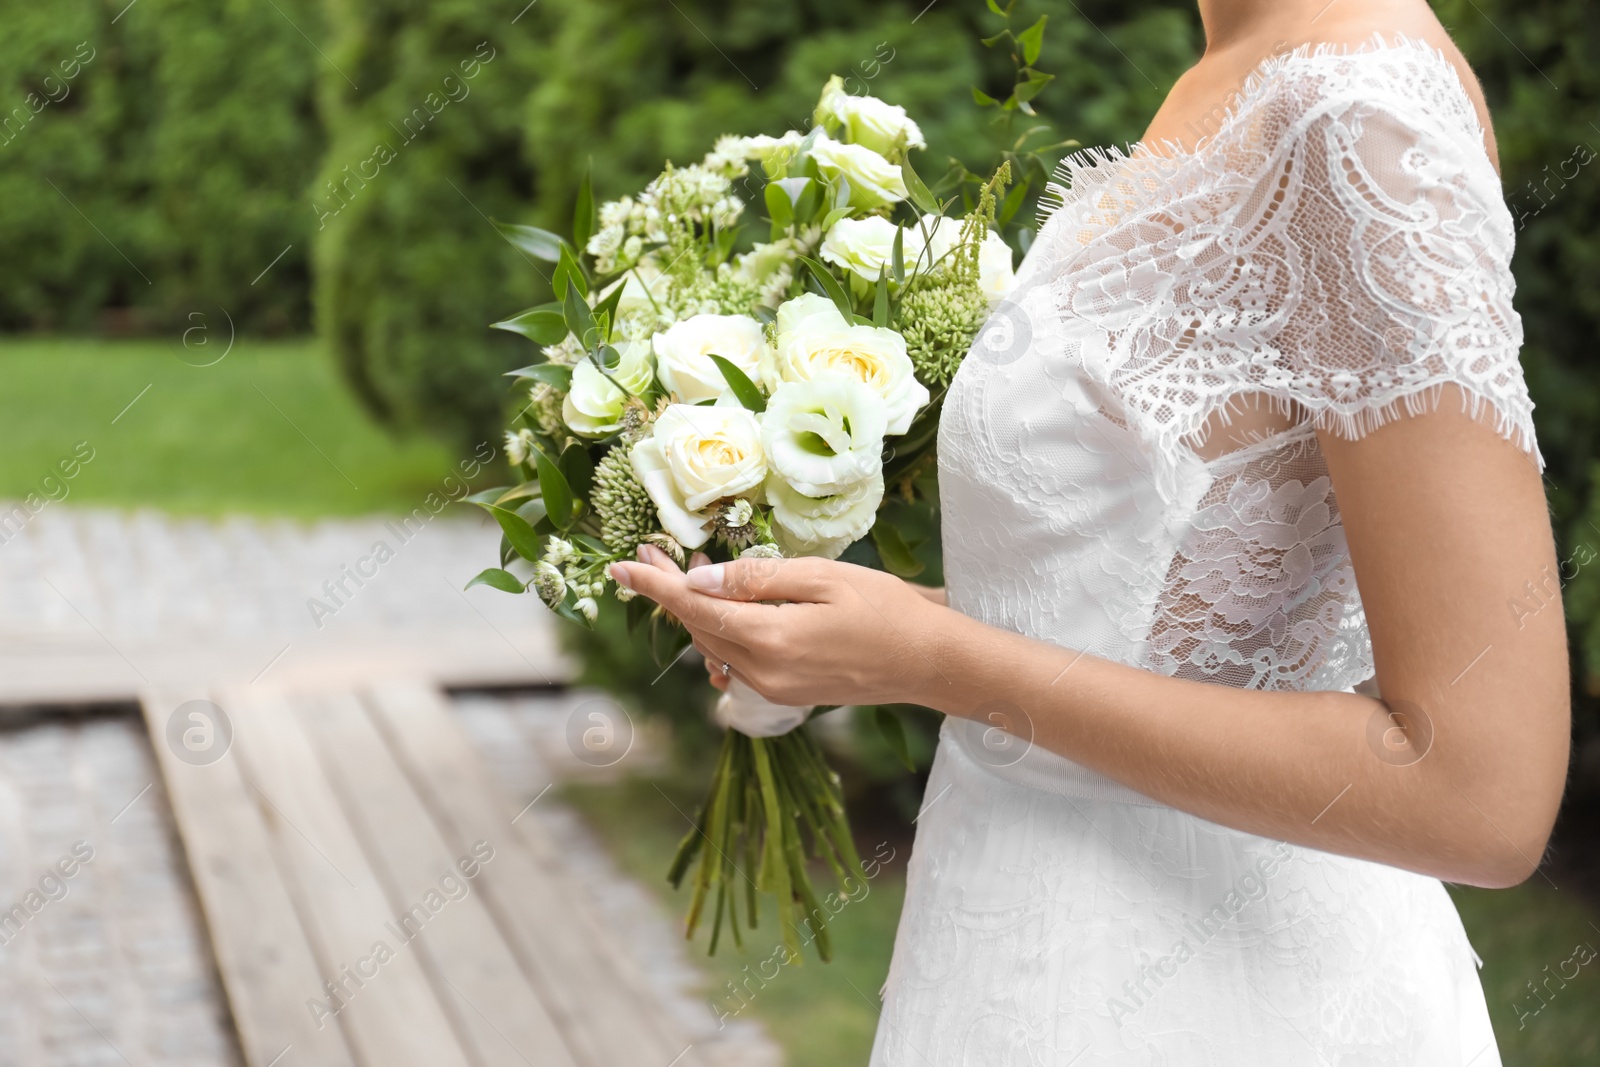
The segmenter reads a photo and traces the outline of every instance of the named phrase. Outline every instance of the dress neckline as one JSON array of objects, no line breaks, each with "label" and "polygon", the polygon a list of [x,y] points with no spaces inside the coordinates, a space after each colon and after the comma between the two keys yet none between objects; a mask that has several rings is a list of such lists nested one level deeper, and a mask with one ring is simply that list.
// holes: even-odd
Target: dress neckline
[{"label": "dress neckline", "polygon": [[1093,146],[1068,153],[1059,161],[1040,201],[1038,223],[1040,227],[1055,213],[1078,198],[1080,184],[1095,184],[1121,177],[1134,177],[1128,172],[1139,168],[1153,172],[1152,177],[1171,173],[1200,158],[1250,115],[1286,69],[1297,64],[1332,59],[1345,59],[1408,52],[1441,68],[1451,85],[1468,103],[1473,129],[1481,146],[1485,135],[1476,107],[1455,64],[1435,45],[1409,34],[1376,32],[1357,42],[1308,42],[1286,52],[1266,57],[1253,68],[1224,110],[1216,131],[1187,146],[1166,137],[1152,143],[1141,138],[1122,147],[1115,145]]}]

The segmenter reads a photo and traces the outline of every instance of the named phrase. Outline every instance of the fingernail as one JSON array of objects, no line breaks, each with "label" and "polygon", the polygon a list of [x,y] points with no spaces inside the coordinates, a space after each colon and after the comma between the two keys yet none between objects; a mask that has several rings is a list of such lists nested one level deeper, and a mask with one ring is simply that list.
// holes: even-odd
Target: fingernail
[{"label": "fingernail", "polygon": [[629,574],[627,565],[619,563],[612,563],[608,569],[609,576],[619,585],[630,590],[634,589]]},{"label": "fingernail", "polygon": [[636,553],[637,560],[642,563],[649,563],[649,546],[641,544],[637,546]]},{"label": "fingernail", "polygon": [[687,582],[690,587],[706,593],[721,593],[724,579],[724,564],[719,563],[691,569],[687,574]]}]

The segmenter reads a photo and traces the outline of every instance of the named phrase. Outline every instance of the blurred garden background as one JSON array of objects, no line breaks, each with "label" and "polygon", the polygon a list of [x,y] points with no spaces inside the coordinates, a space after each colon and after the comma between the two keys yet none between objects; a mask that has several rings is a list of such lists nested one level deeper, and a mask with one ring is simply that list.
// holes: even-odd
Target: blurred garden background
[{"label": "blurred garden background", "polygon": [[[0,0],[0,500],[23,500],[90,424],[116,420],[68,491],[64,506],[154,507],[185,515],[349,516],[407,512],[496,429],[515,397],[502,373],[529,361],[525,342],[486,325],[552,297],[541,267],[497,233],[496,220],[565,230],[585,172],[602,200],[638,190],[667,160],[698,160],[718,133],[772,133],[805,124],[826,77],[907,107],[928,136],[918,169],[932,181],[954,157],[983,172],[1005,147],[972,89],[1004,97],[1014,73],[1006,49],[982,44],[1002,24],[981,0],[859,4],[833,0],[73,0]],[[1569,802],[1543,874],[1513,891],[1454,890],[1476,950],[1506,1064],[1553,1065],[1600,1063],[1600,978],[1587,967],[1552,997],[1543,982],[1584,944],[1600,944],[1600,565],[1600,284],[1600,67],[1600,24],[1586,0],[1440,0],[1435,8],[1479,73],[1496,119],[1506,195],[1518,224],[1517,289],[1571,633],[1576,742]],[[751,1007],[797,1065],[865,1062],[892,937],[921,779],[905,773],[872,730],[834,731],[865,853],[888,841],[899,856],[867,901],[841,917],[836,942],[849,947],[831,967],[806,966]],[[1131,142],[1203,44],[1192,0],[1021,0],[1015,24],[1049,16],[1040,68],[1054,76],[1033,101],[1041,122],[1086,145]],[[614,633],[568,631],[586,682],[614,689],[636,715],[673,724],[675,762],[623,785],[570,787],[566,792],[626,869],[681,909],[660,878],[683,822],[663,797],[689,810],[705,771],[709,691],[698,664],[679,663],[663,678]],[[749,961],[725,948],[706,967],[708,1000]],[[930,721],[913,738],[922,772],[932,748]],[[135,402],[149,405],[150,418],[121,418]],[[462,581],[488,561],[461,560]]]}]

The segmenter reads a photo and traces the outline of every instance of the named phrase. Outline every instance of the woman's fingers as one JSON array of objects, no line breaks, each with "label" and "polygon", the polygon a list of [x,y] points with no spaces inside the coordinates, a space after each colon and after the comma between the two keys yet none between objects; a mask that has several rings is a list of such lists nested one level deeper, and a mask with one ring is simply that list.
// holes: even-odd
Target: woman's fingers
[{"label": "woman's fingers", "polygon": [[706,595],[688,587],[685,575],[668,560],[665,568],[649,563],[616,562],[610,565],[609,576],[621,585],[656,602],[691,629],[716,633],[732,638],[737,631],[744,613],[753,610],[767,611],[772,609]]},{"label": "woman's fingers", "polygon": [[833,580],[841,574],[837,569],[848,565],[810,557],[783,559],[761,557],[736,560],[693,570],[688,579],[689,587],[711,595],[734,600],[777,600],[795,602],[820,602],[826,600]]},{"label": "woman's fingers", "polygon": [[640,562],[665,572],[674,574],[681,573],[681,570],[673,559],[660,549],[653,545],[642,544],[637,547],[636,557]]},{"label": "woman's fingers", "polygon": [[708,673],[709,679],[714,688],[721,690],[726,689],[728,682],[728,673],[723,669],[723,665],[726,661],[720,653],[712,649],[701,640],[697,639],[692,643],[704,659]]}]

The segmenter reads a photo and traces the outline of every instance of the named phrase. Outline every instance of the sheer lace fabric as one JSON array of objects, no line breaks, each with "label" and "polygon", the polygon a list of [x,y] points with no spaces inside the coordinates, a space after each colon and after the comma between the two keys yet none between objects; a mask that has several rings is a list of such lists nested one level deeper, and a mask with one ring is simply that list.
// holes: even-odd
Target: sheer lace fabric
[{"label": "sheer lace fabric", "polygon": [[[1195,150],[1090,152],[1065,161],[1057,201],[1019,273],[1016,291],[985,328],[947,395],[939,443],[947,589],[952,606],[987,623],[1153,671],[1247,689],[1347,689],[1372,676],[1371,643],[1318,430],[1356,439],[1395,417],[1458,401],[1540,464],[1518,353],[1522,337],[1509,269],[1513,230],[1471,101],[1449,61],[1424,44],[1405,39],[1291,53],[1261,67],[1214,136]],[[982,724],[946,722],[917,840],[874,1064],[1490,1064],[1498,1061],[1466,939],[1445,891],[1433,879],[1241,835],[1165,807],[1047,751],[993,747]],[[1243,434],[1212,460],[1195,450],[1228,425],[1240,397],[1257,397],[1287,418],[1290,428],[1256,440]]]}]

